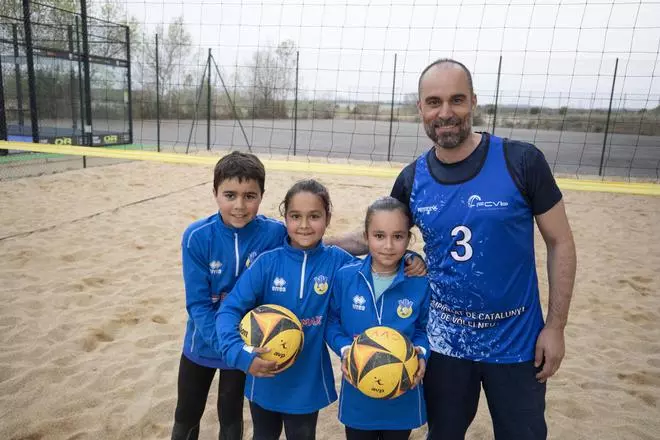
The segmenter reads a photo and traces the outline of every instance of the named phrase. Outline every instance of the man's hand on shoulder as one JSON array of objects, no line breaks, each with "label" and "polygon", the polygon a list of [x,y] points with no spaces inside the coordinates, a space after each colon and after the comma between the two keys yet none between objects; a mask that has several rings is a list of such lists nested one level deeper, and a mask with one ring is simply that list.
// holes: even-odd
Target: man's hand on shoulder
[{"label": "man's hand on shoulder", "polygon": [[426,276],[427,272],[427,268],[426,264],[420,255],[413,252],[408,252],[404,257],[405,264],[404,267],[404,272],[406,276]]}]

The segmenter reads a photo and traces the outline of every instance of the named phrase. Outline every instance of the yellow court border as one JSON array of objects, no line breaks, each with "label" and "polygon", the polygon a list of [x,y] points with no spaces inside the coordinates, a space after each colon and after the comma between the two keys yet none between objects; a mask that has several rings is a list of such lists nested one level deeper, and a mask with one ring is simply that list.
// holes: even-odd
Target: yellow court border
[{"label": "yellow court border", "polygon": [[[0,141],[0,148],[45,153],[121,159],[149,161],[174,164],[213,165],[217,162],[218,157],[210,156],[201,156],[149,151],[71,146]],[[265,167],[269,170],[356,176],[381,177],[394,178],[400,173],[400,168],[380,166],[345,164],[262,159]],[[564,178],[556,178],[557,182],[561,189],[629,194],[660,196],[660,184],[628,182],[587,180]]]}]

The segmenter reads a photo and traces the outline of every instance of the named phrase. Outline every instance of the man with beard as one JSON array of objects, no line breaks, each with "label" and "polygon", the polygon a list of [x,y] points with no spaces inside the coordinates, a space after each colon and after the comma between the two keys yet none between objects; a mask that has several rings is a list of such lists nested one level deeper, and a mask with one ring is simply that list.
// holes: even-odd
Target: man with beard
[{"label": "man with beard", "polygon": [[[462,440],[476,413],[481,389],[485,391],[496,439],[546,439],[547,431],[544,415],[546,380],[556,372],[564,356],[564,333],[576,270],[575,248],[562,197],[543,154],[533,145],[472,131],[472,119],[477,101],[470,72],[462,63],[451,59],[440,59],[428,66],[420,75],[418,107],[426,133],[434,144],[431,149],[405,168],[395,181],[391,195],[409,206],[414,221],[423,235],[430,283],[433,290],[427,330],[432,351],[424,380],[428,415],[429,439]],[[534,254],[534,219],[546,244],[548,256],[549,303],[545,324],[542,317]],[[363,250],[361,239],[354,233],[331,241],[356,254]]]}]

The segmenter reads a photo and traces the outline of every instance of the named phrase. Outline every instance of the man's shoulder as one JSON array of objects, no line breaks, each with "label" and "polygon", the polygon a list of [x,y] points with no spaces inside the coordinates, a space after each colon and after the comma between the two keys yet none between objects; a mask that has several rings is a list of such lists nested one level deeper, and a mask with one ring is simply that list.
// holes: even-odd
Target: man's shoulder
[{"label": "man's shoulder", "polygon": [[537,159],[541,159],[545,160],[545,157],[542,151],[532,143],[524,141],[506,138],[503,138],[504,149],[507,160],[512,163],[531,164]]}]

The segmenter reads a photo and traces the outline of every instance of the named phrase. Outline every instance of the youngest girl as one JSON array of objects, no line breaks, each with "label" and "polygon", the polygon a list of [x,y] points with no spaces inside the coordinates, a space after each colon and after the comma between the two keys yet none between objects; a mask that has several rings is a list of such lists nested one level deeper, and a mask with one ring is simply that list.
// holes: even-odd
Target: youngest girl
[{"label": "youngest girl", "polygon": [[404,274],[404,258],[411,234],[411,225],[408,207],[392,197],[385,197],[377,200],[368,208],[365,221],[365,237],[370,252],[364,260],[350,264],[340,269],[335,278],[333,292],[328,313],[326,332],[326,341],[332,350],[342,357],[342,368],[346,374],[346,355],[355,337],[370,327],[385,326],[395,329],[409,338],[416,347],[419,358],[419,366],[412,389],[393,400],[379,400],[364,395],[344,378],[342,382],[339,410],[339,419],[345,426],[347,440],[404,440],[408,438],[412,429],[422,426],[426,421],[424,394],[420,383],[424,374],[427,356],[430,352],[426,331],[430,294],[427,277],[410,277]]}]

